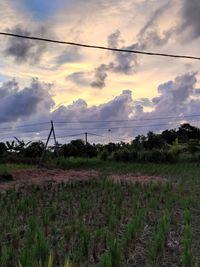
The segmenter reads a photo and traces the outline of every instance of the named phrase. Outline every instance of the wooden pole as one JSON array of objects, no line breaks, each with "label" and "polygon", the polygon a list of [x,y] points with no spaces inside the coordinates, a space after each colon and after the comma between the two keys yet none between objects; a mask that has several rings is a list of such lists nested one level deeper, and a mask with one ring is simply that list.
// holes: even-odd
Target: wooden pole
[{"label": "wooden pole", "polygon": [[87,142],[88,133],[86,131],[85,136],[85,142],[87,146],[88,140]]},{"label": "wooden pole", "polygon": [[42,167],[44,158],[45,158],[46,153],[46,149],[48,145],[51,135],[53,131],[52,124],[51,127],[47,140],[44,148],[40,159],[38,167]]},{"label": "wooden pole", "polygon": [[58,155],[58,149],[57,145],[58,145],[56,138],[54,126],[52,119],[51,122],[51,126],[54,140],[55,146],[55,150],[57,157]]},{"label": "wooden pole", "polygon": [[88,142],[88,133],[86,131],[85,135],[85,139],[86,149],[86,156],[88,160],[88,146],[87,148]]}]

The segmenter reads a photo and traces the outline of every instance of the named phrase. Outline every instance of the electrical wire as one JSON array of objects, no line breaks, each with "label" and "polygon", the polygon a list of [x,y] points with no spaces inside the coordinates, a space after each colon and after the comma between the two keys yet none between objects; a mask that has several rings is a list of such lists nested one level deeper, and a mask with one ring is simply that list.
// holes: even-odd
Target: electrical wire
[{"label": "electrical wire", "polygon": [[0,36],[1,35],[20,38],[32,40],[47,42],[52,43],[68,45],[81,47],[88,48],[106,50],[118,52],[122,52],[146,55],[151,56],[157,56],[175,58],[189,59],[196,60],[200,60],[200,57],[185,55],[171,54],[163,53],[151,52],[135,50],[127,49],[126,48],[122,49],[108,47],[95,45],[85,44],[72,42],[56,40],[45,38],[38,37],[32,36],[21,35],[13,33],[4,32],[0,32]]}]

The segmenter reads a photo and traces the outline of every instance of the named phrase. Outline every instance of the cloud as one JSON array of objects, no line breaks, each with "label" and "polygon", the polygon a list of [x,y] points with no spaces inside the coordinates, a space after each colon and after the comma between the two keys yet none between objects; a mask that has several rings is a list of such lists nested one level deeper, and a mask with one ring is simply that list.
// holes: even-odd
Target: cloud
[{"label": "cloud", "polygon": [[[113,137],[132,137],[138,134],[144,134],[150,131],[158,132],[168,128],[174,128],[179,125],[180,121],[169,119],[164,120],[161,118],[170,117],[178,117],[184,115],[199,114],[200,97],[197,85],[197,73],[194,72],[188,73],[175,77],[175,79],[159,85],[158,90],[159,96],[151,99],[146,98],[136,99],[132,96],[132,91],[128,90],[123,90],[121,94],[110,101],[104,104],[97,106],[88,107],[87,103],[82,100],[75,101],[72,105],[67,106],[63,106],[55,110],[52,117],[56,120],[59,118],[64,121],[98,121],[93,124],[80,123],[75,126],[81,129],[96,132],[99,134],[105,135],[106,131],[111,128],[112,130]],[[118,123],[110,122],[98,123],[102,120],[104,121],[115,120],[128,120],[125,122]],[[151,111],[145,111],[145,107],[150,107]]]},{"label": "cloud", "polygon": [[[48,45],[44,42],[42,42],[14,37],[8,39],[7,46],[4,52],[5,55],[8,56],[12,57],[16,62],[17,63],[25,63],[34,64],[40,61]],[[42,36],[42,38],[47,31],[47,29],[43,26],[38,28],[34,31],[32,33],[21,25],[16,25],[13,29],[9,29],[6,31],[21,35],[29,36],[33,35],[38,36]]]},{"label": "cloud", "polygon": [[120,32],[117,28],[117,30],[109,35],[107,39],[108,47],[114,48],[118,48],[120,44],[124,42],[124,41],[125,40],[121,39],[120,38],[121,33]]},{"label": "cloud", "polygon": [[90,73],[88,72],[75,72],[71,74],[66,77],[66,80],[72,81],[74,83],[80,86],[87,86],[89,84],[90,80]]},{"label": "cloud", "polygon": [[42,83],[37,79],[33,79],[30,86],[20,89],[18,83],[14,80],[9,81],[2,84],[0,88],[0,122],[14,122],[23,118],[28,118],[35,115],[37,112],[41,116],[50,112],[55,103],[54,102],[50,93],[51,85]]},{"label": "cloud", "polygon": [[[191,72],[177,77],[173,80],[169,81],[158,86],[158,91],[160,94],[160,96],[153,98],[152,101],[154,109],[152,112],[144,112],[139,115],[139,118],[159,118],[172,116],[173,117],[179,117],[185,115],[191,115],[198,114],[197,103],[200,105],[200,98],[198,94],[198,90],[196,90],[197,80],[197,73]],[[175,127],[178,123],[175,121],[169,120],[160,120],[158,119],[156,123],[169,124],[165,126],[162,126],[151,129],[155,131],[162,130],[165,128]],[[194,107],[194,102],[196,103]]]},{"label": "cloud", "polygon": [[154,11],[148,19],[144,26],[141,29],[139,33],[140,36],[144,35],[149,29],[151,30],[156,24],[159,18],[167,11],[170,6],[170,1],[168,1],[168,2],[162,5],[155,10]]},{"label": "cloud", "polygon": [[54,59],[55,63],[59,65],[59,66],[66,63],[78,62],[80,61],[82,57],[80,53],[79,52],[80,49],[77,47],[72,46],[68,46],[59,56]]},{"label": "cloud", "polygon": [[125,90],[118,96],[117,96],[112,100],[104,104],[102,104],[98,106],[94,106],[88,107],[87,103],[84,100],[80,99],[67,106],[62,106],[57,109],[53,112],[53,118],[55,119],[60,118],[60,120],[76,121],[83,120],[92,120],[96,121],[100,120],[119,119],[127,118],[128,115],[132,109],[131,105],[132,103],[132,92],[129,90]]},{"label": "cloud", "polygon": [[[152,47],[166,45],[169,40],[174,33],[174,29],[170,29],[160,33],[158,29],[152,28],[156,22],[159,16],[161,16],[166,10],[169,6],[169,2],[162,6],[155,11],[149,21],[145,25],[139,32],[137,36],[138,41],[130,45],[126,46],[124,45],[125,41],[121,37],[121,32],[118,30],[115,31],[108,36],[107,41],[109,47],[118,48],[126,50],[146,50]],[[91,86],[101,89],[106,86],[105,80],[108,76],[108,72],[113,72],[115,73],[129,75],[134,73],[137,69],[139,64],[138,59],[138,55],[133,53],[121,52],[111,52],[113,59],[108,64],[104,63],[95,68],[94,75],[94,79],[91,84]]]},{"label": "cloud", "polygon": [[[106,64],[102,64],[97,67],[96,68],[94,72],[94,79],[91,83],[91,86],[97,88],[101,89],[106,86],[105,82],[109,71],[111,72],[123,74],[132,74],[135,70],[138,64],[137,57],[137,55],[133,53],[121,52],[113,52],[115,51],[111,52],[111,53],[113,57],[113,60]],[[124,43],[123,39],[119,39],[121,34],[119,30],[116,30],[116,31],[109,35],[107,39],[108,45],[109,47],[118,48],[121,43]],[[136,50],[142,48],[138,43],[132,44],[134,45],[119,47],[122,49],[132,50]]]},{"label": "cloud", "polygon": [[[126,74],[130,74],[134,71],[138,64],[137,57],[137,55],[133,53],[121,52],[112,52],[112,54],[114,58],[114,60],[110,62],[107,66],[107,69],[111,70],[113,72]],[[131,45],[127,46],[122,46],[120,45],[124,43],[124,39],[120,39],[121,35],[120,31],[116,30],[115,32],[109,35],[107,39],[108,45],[112,44],[114,48],[120,48],[126,50],[138,50],[143,48],[143,45],[138,44],[140,43],[135,43]]]},{"label": "cloud", "polygon": [[110,68],[109,66],[105,64],[101,64],[100,66],[95,69],[94,80],[91,84],[92,87],[101,89],[106,86],[105,82],[108,75],[107,74],[107,70],[111,69]]},{"label": "cloud", "polygon": [[[192,95],[196,93],[195,88],[196,82],[197,84],[197,79],[196,77],[197,73],[193,72],[191,73],[187,73],[181,76],[176,77],[174,81],[170,81],[161,85],[158,88],[158,92],[162,94],[161,95],[158,99],[159,99],[159,105],[163,105],[162,104],[163,99],[166,103],[166,100],[170,102],[173,107],[177,107],[176,106],[181,104],[185,104],[187,100],[189,100]],[[167,108],[168,105],[164,107]]]},{"label": "cloud", "polygon": [[198,0],[183,0],[182,3],[181,15],[182,19],[180,24],[178,28],[179,33],[181,33],[186,30],[187,30],[187,34],[189,31],[191,39],[195,39],[200,37],[200,25],[199,21],[200,7],[200,1]]},{"label": "cloud", "polygon": [[[138,59],[137,55],[133,53],[122,52],[118,52],[114,54],[114,61],[110,63],[110,69],[116,73],[129,74],[133,73],[138,65]],[[138,50],[143,49],[143,45],[142,47],[139,43],[134,43],[133,45],[127,46],[122,47],[121,49],[132,50]]]},{"label": "cloud", "polygon": [[166,45],[174,33],[174,29],[173,27],[168,29],[168,30],[161,31],[159,26],[159,22],[161,19],[169,9],[171,6],[171,2],[169,1],[167,2],[156,9],[154,11],[148,19],[144,26],[142,27],[137,35],[138,41],[142,47],[146,48],[150,48],[156,46],[161,46]]},{"label": "cloud", "polygon": [[[130,90],[124,90],[118,95],[111,100],[103,104],[98,105],[88,106],[87,102],[83,99],[75,100],[72,104],[56,107],[52,97],[51,90],[52,86],[41,82],[37,79],[34,79],[29,86],[20,89],[19,85],[14,79],[2,84],[0,88],[0,123],[10,122],[11,125],[18,123],[22,124],[22,121],[26,118],[30,123],[35,122],[49,121],[53,119],[55,126],[57,136],[69,135],[73,134],[82,133],[86,131],[103,135],[107,137],[108,129],[112,129],[112,137],[132,138],[138,134],[145,134],[149,131],[158,132],[168,128],[174,128],[178,126],[180,121],[169,119],[161,119],[167,117],[179,117],[185,115],[190,115],[199,114],[200,96],[197,86],[197,73],[193,72],[178,76],[171,80],[159,85],[157,89],[160,96],[151,99],[147,98],[135,99]],[[38,138],[46,137],[47,133],[42,132]],[[60,121],[69,122],[68,124],[55,124]],[[28,136],[20,128],[22,136]],[[150,107],[151,111],[145,111],[145,107]],[[95,123],[83,123],[87,121],[91,121]],[[123,122],[115,122],[121,120],[127,120]],[[69,123],[76,120],[76,124]],[[35,137],[33,133],[31,137]],[[95,141],[99,141],[98,137]]]}]

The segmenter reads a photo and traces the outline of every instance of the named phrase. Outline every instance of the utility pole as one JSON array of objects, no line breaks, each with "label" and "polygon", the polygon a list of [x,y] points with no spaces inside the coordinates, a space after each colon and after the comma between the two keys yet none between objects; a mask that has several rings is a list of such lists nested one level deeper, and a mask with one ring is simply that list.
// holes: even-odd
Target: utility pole
[{"label": "utility pole", "polygon": [[85,137],[86,151],[86,156],[88,160],[88,134],[89,133],[85,132]]},{"label": "utility pole", "polygon": [[87,142],[88,137],[88,133],[86,131],[85,136],[85,143],[87,146],[88,140]]},{"label": "utility pole", "polygon": [[56,138],[54,126],[52,119],[51,122],[51,126],[54,140],[55,146],[55,150],[57,157],[58,155],[58,144]]},{"label": "utility pole", "polygon": [[51,126],[49,134],[45,145],[43,151],[39,162],[38,167],[42,167],[43,163],[46,153],[47,147],[51,136],[53,133],[54,143],[55,141],[55,146],[57,157],[58,155],[57,146],[57,142],[55,132],[53,121],[51,119]]},{"label": "utility pole", "polygon": [[47,140],[44,148],[39,162],[38,167],[42,167],[44,158],[45,158],[46,152],[46,151],[50,138],[53,131],[53,125],[51,120],[51,127]]},{"label": "utility pole", "polygon": [[108,140],[110,144],[110,137],[111,129],[108,129]]}]

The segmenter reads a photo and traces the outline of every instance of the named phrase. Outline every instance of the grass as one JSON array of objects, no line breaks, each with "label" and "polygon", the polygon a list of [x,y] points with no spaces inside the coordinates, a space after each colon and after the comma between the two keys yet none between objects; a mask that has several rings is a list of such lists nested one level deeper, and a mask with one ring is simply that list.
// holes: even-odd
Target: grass
[{"label": "grass", "polygon": [[[143,266],[161,266],[167,255],[167,266],[172,266],[176,261],[176,266],[185,267],[192,267],[199,262],[198,255],[198,239],[193,238],[193,232],[199,232],[199,224],[193,225],[193,209],[198,210],[200,206],[200,165],[192,163],[162,164],[131,164],[111,162],[105,162],[95,159],[74,159],[66,160],[62,159],[50,164],[65,169],[96,169],[101,171],[102,176],[97,179],[81,182],[72,182],[56,184],[49,183],[44,185],[23,186],[17,189],[12,189],[0,194],[0,267],[26,267],[69,266],[73,267],[80,266],[116,267],[127,266],[139,266],[139,262],[143,262]],[[167,183],[141,185],[140,183],[132,184],[126,182],[115,183],[107,179],[107,175],[111,172],[125,173],[132,172],[163,176],[169,178]],[[179,223],[181,228],[179,248],[169,248],[168,243],[171,233],[178,231],[173,219],[177,213],[180,214]],[[5,167],[0,164],[0,170],[15,170],[29,166],[17,165],[9,165]],[[127,262],[137,254],[138,248],[142,249],[138,263],[131,265]],[[140,242],[147,228],[150,229],[150,234],[145,238],[146,247]]]},{"label": "grass", "polygon": [[33,166],[26,164],[22,164],[22,163],[20,164],[0,164],[0,175],[5,174],[12,173],[10,172],[18,170],[23,169],[28,169],[33,167]]},{"label": "grass", "polygon": [[[55,185],[50,184],[43,186],[30,186],[16,190],[10,190],[6,193],[2,194],[0,198],[0,208],[2,212],[0,220],[0,230],[1,234],[0,243],[2,247],[1,254],[3,261],[0,266],[5,266],[5,262],[13,267],[15,262],[20,262],[22,266],[47,266],[50,251],[53,251],[54,264],[61,266],[67,256],[73,266],[87,266],[93,262],[98,263],[103,255],[111,255],[111,266],[116,266],[115,250],[121,247],[121,242],[125,246],[129,242],[122,242],[124,235],[128,239],[133,238],[140,232],[143,225],[144,212],[153,198],[155,204],[159,199],[159,186],[151,185],[143,186],[139,184],[132,185],[127,183],[121,184],[117,184],[102,178],[102,180],[95,180],[82,183],[74,182]],[[116,239],[119,244],[111,243]]]},{"label": "grass", "polygon": [[185,209],[184,212],[184,222],[183,239],[183,249],[182,258],[183,266],[186,267],[190,267],[194,266],[194,257],[192,247],[192,233],[191,218],[191,214],[189,210],[187,209]]}]

